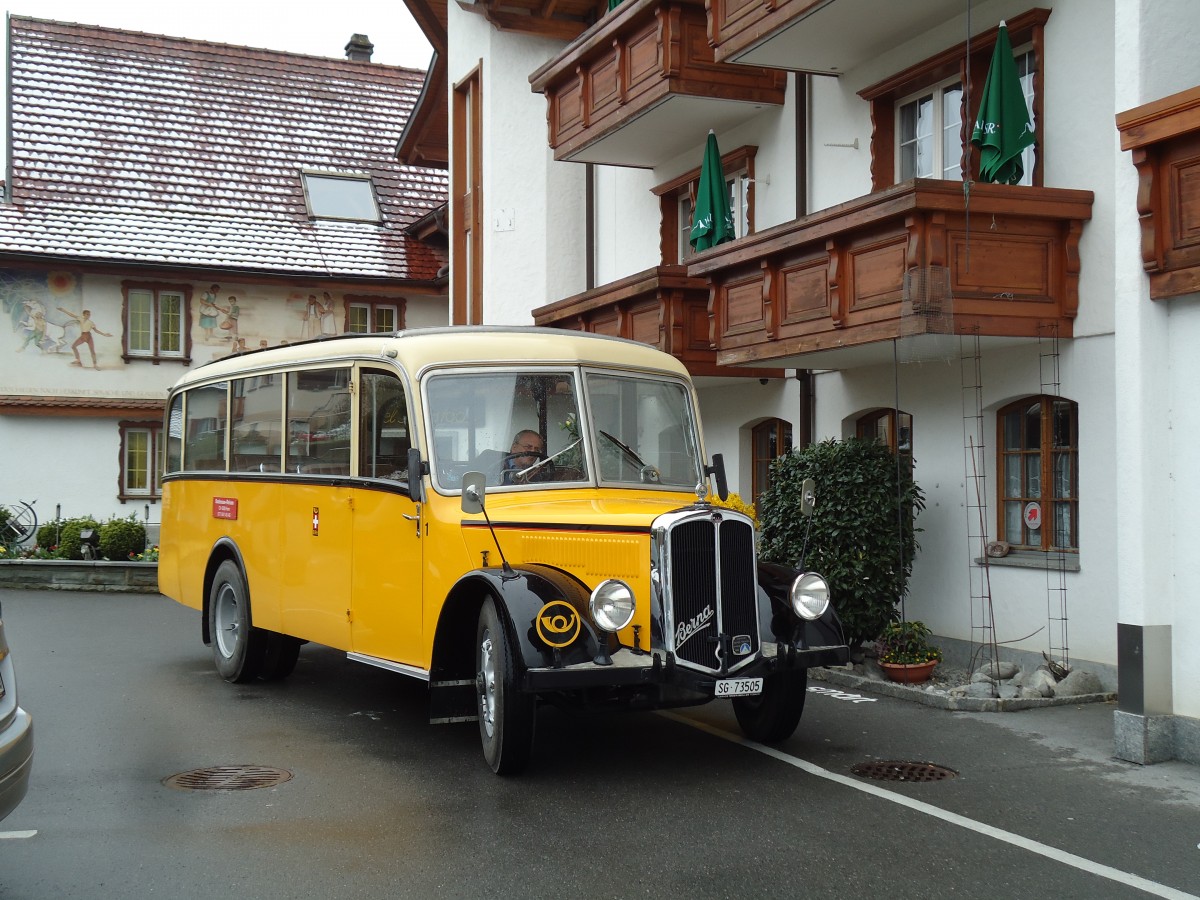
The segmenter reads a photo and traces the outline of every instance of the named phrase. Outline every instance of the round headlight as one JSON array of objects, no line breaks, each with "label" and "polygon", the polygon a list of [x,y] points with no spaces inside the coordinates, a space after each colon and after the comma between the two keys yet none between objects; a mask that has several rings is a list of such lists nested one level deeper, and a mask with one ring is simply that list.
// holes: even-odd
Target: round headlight
[{"label": "round headlight", "polygon": [[817,620],[829,607],[829,587],[824,578],[816,573],[803,573],[796,578],[790,589],[790,598],[792,606],[797,615],[806,620]]},{"label": "round headlight", "polygon": [[626,627],[632,619],[636,605],[633,592],[629,586],[619,580],[606,580],[594,589],[590,598],[590,609],[593,620],[602,629],[609,632],[616,632]]}]

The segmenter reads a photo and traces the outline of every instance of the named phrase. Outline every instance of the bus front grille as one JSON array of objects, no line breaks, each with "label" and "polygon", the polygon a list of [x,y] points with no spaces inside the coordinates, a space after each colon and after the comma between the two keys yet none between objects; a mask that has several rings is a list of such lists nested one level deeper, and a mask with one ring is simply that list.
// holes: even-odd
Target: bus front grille
[{"label": "bus front grille", "polygon": [[729,658],[725,671],[733,671],[759,651],[753,526],[747,521],[716,510],[675,521],[669,525],[666,543],[667,601],[670,630],[666,640],[679,663],[691,667],[717,672],[722,670],[722,654],[728,652]]}]

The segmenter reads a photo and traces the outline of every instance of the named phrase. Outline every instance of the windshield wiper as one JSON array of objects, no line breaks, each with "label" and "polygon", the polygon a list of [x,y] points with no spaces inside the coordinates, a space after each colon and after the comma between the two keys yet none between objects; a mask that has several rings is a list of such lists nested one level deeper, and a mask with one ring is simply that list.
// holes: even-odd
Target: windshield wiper
[{"label": "windshield wiper", "polygon": [[604,430],[600,430],[599,434],[606,438],[621,450],[632,461],[639,467],[645,467],[645,463],[638,454],[627,445],[615,437]]},{"label": "windshield wiper", "polygon": [[573,443],[565,447],[554,454],[536,462],[532,465],[515,473],[515,477],[523,478],[528,474],[551,462],[555,459],[577,446],[583,441],[581,437]]}]

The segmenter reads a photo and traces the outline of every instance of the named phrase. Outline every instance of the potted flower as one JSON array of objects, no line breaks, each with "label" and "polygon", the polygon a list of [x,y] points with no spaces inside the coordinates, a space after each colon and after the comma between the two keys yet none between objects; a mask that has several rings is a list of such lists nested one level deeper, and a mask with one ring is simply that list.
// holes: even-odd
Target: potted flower
[{"label": "potted flower", "polygon": [[941,650],[929,643],[931,632],[921,621],[896,620],[888,624],[876,641],[879,665],[890,680],[903,683],[919,683],[928,680],[934,668],[942,658]]}]

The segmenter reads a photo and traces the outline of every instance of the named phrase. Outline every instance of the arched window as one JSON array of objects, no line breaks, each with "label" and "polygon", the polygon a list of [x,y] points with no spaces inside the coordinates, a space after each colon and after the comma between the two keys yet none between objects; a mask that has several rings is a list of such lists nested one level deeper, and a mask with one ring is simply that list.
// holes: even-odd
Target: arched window
[{"label": "arched window", "polygon": [[752,484],[753,495],[756,499],[765,491],[769,484],[769,467],[772,460],[789,452],[792,446],[792,429],[791,424],[781,419],[770,419],[761,423],[752,430],[753,483]]},{"label": "arched window", "polygon": [[1047,551],[1078,551],[1078,405],[1071,401],[1049,395],[1022,399],[1001,409],[997,414],[999,458],[998,535],[1016,548]]},{"label": "arched window", "polygon": [[856,435],[863,439],[877,438],[888,446],[895,453],[899,453],[902,461],[911,475],[913,465],[912,448],[912,416],[906,412],[889,409],[882,409],[864,415],[856,420]]}]

